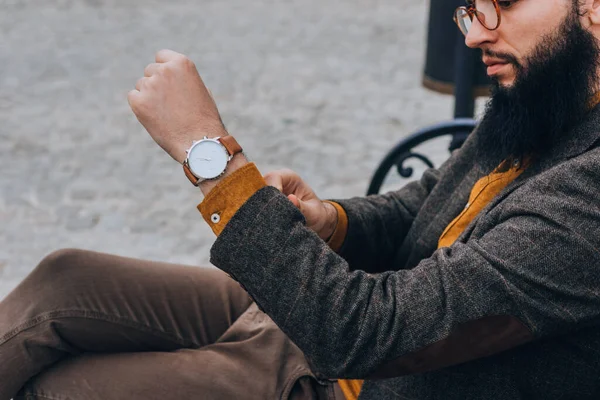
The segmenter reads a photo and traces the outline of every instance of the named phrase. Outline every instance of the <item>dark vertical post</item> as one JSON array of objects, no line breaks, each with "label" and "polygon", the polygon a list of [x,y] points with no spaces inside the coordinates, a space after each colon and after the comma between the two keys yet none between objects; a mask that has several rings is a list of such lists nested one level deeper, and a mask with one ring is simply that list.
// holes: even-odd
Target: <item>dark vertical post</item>
[{"label": "dark vertical post", "polygon": [[[477,54],[475,50],[468,48],[465,44],[465,37],[457,30],[457,38],[455,48],[454,68],[455,96],[455,101],[454,118],[473,118],[475,111],[475,95],[474,95]],[[450,145],[450,150],[460,147],[470,132],[453,134],[452,141]]]},{"label": "dark vertical post", "polygon": [[455,52],[455,66],[454,70],[455,76],[455,107],[454,118],[473,118],[474,114],[475,100],[474,94],[475,80],[475,66],[477,61],[476,54],[476,50],[468,48],[465,44],[465,37],[459,32],[457,38]]}]

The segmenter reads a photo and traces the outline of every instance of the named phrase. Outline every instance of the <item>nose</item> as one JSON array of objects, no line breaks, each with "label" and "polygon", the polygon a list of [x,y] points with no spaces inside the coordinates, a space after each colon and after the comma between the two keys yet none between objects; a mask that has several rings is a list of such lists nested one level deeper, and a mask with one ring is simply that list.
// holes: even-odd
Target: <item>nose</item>
[{"label": "nose", "polygon": [[481,24],[477,18],[474,18],[470,29],[465,39],[466,45],[470,48],[481,48],[485,43],[494,42],[496,39],[497,31],[491,31],[486,28]]}]

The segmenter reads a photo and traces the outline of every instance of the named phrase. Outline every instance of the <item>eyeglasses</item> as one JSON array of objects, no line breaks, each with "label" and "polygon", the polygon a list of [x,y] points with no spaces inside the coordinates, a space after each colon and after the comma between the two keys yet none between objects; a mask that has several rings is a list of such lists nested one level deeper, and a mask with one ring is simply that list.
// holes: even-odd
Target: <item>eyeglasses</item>
[{"label": "eyeglasses", "polygon": [[518,0],[467,0],[467,6],[458,7],[454,14],[454,20],[463,34],[466,36],[471,28],[475,17],[487,30],[496,30],[500,26],[501,20],[501,9],[508,9]]}]

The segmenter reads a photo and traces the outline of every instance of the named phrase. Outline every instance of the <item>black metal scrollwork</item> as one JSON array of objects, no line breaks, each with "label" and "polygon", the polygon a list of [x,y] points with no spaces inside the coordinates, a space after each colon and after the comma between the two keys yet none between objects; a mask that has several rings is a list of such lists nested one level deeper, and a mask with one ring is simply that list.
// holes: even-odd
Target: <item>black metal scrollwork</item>
[{"label": "black metal scrollwork", "polygon": [[[398,143],[384,158],[375,172],[369,186],[367,195],[377,194],[390,170],[395,166],[400,175],[405,178],[411,178],[414,172],[413,168],[409,167],[405,167],[404,163],[410,159],[415,158],[425,163],[429,167],[433,169],[434,165],[428,157],[419,153],[412,152],[412,149],[423,143],[433,139],[448,135],[459,135],[466,137],[465,133],[471,132],[476,127],[476,121],[472,119],[456,119],[449,122],[439,124],[419,131]],[[456,148],[456,142],[451,145]]]},{"label": "black metal scrollwork", "polygon": [[426,165],[430,168],[434,168],[434,165],[429,158],[421,154],[412,152],[401,154],[398,158],[395,163],[398,174],[404,178],[411,178],[415,170],[411,167],[405,167],[404,163],[408,160],[415,158],[420,160]]}]

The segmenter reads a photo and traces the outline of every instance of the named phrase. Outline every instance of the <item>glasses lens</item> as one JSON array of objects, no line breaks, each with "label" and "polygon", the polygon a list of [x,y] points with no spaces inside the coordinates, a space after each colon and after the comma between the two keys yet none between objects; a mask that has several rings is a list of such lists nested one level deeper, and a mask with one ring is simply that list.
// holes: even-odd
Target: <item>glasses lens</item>
[{"label": "glasses lens", "polygon": [[490,0],[475,0],[475,5],[478,21],[488,29],[497,29],[499,20],[496,7],[494,1]]},{"label": "glasses lens", "polygon": [[462,8],[459,8],[456,12],[455,16],[456,22],[462,33],[466,36],[467,36],[471,27],[472,23],[471,17],[469,15],[466,9]]}]

